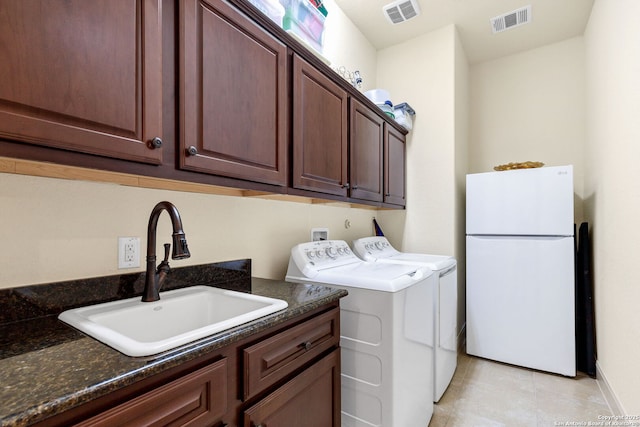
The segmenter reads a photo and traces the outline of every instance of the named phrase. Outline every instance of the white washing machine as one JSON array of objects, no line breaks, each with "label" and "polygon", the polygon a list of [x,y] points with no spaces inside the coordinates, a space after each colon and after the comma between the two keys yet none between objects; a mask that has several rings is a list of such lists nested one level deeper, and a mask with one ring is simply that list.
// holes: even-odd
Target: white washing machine
[{"label": "white washing machine", "polygon": [[397,265],[365,262],[354,254],[346,242],[338,240],[326,240],[299,244],[292,248],[286,279],[294,282],[322,284],[345,289],[350,293],[340,301],[341,317],[341,367],[342,427],[400,427],[428,425],[433,412],[433,316],[431,311],[436,275],[427,267],[411,265]]},{"label": "white washing machine", "polygon": [[455,371],[457,364],[457,263],[455,258],[448,256],[398,252],[383,235],[358,239],[353,242],[353,250],[361,259],[372,262],[425,266],[433,270],[436,278],[435,294],[432,299],[434,303],[434,337],[435,341],[434,350],[434,402],[438,402],[450,383]]}]

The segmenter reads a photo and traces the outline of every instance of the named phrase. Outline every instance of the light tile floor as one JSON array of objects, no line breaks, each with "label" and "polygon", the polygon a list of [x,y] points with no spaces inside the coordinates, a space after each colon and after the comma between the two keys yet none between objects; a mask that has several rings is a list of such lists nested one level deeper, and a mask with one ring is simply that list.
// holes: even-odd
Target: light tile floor
[{"label": "light tile floor", "polygon": [[572,425],[587,425],[601,421],[598,416],[611,415],[610,409],[596,381],[580,372],[576,378],[569,378],[499,363],[462,354],[458,360],[458,366],[451,383],[439,403],[434,405],[434,413],[428,427],[540,427],[577,424]]}]

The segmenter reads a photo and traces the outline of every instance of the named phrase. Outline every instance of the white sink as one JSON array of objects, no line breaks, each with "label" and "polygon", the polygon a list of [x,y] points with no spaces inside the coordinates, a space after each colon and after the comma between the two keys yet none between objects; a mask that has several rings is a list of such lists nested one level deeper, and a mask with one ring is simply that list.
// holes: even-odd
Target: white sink
[{"label": "white sink", "polygon": [[140,297],[110,302],[68,310],[59,315],[59,319],[102,342],[129,356],[147,356],[156,354],[251,321],[284,309],[288,306],[287,301],[205,286],[194,286],[160,293],[161,300],[154,302],[142,302]]}]

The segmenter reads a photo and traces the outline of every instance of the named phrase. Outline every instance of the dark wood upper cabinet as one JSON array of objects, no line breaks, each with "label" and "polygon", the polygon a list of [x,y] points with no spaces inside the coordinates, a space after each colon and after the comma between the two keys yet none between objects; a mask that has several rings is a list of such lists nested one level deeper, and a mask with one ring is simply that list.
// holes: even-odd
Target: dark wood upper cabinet
[{"label": "dark wood upper cabinet", "polygon": [[383,201],[383,153],[384,131],[385,122],[383,118],[352,97],[350,112],[350,196],[354,198],[379,202]]},{"label": "dark wood upper cabinet", "polygon": [[283,186],[287,185],[288,97],[287,47],[225,1],[221,0],[187,0],[179,2],[179,63],[180,129],[179,133],[180,167],[185,169]]},{"label": "dark wood upper cabinet", "polygon": [[385,183],[384,188],[385,193],[384,202],[387,203],[401,206],[405,206],[406,202],[406,187],[405,183],[406,169],[406,137],[394,128],[386,124],[385,129],[385,160],[384,164],[385,176]]},{"label": "dark wood upper cabinet", "polygon": [[153,138],[162,137],[162,55],[161,0],[126,1],[122,0],[15,0],[1,2],[0,13],[0,137],[46,146],[147,163],[158,164],[162,162],[162,148],[151,148]]},{"label": "dark wood upper cabinet", "polygon": [[293,55],[293,187],[341,196],[347,196],[348,184],[348,151],[347,128],[348,97],[347,92],[313,66],[297,55]]},{"label": "dark wood upper cabinet", "polygon": [[9,157],[173,180],[356,203],[389,208],[405,207],[405,132],[349,84],[303,46],[245,0],[0,0],[0,155]]}]

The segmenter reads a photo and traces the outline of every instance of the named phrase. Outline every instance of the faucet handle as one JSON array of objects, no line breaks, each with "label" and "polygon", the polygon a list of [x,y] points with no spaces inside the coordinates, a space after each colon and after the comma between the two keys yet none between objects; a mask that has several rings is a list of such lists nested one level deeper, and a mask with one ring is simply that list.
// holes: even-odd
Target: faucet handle
[{"label": "faucet handle", "polygon": [[168,262],[171,244],[167,243],[165,244],[164,245],[164,259],[157,267],[156,272],[159,274],[163,274],[163,277],[159,280],[159,284],[163,279],[164,281],[164,275],[166,275],[170,270],[169,262]]},{"label": "faucet handle", "polygon": [[166,263],[168,263],[168,259],[169,259],[171,245],[169,243],[165,243],[164,246],[164,258],[163,262]]},{"label": "faucet handle", "polygon": [[[171,245],[167,243],[163,245],[164,247],[165,254],[164,259],[157,267],[156,271],[157,281],[157,291],[159,291],[163,283],[170,271],[170,266],[168,261],[170,250]],[[159,300],[159,295],[158,298]]]}]

